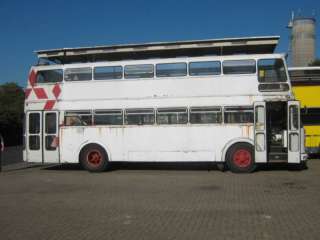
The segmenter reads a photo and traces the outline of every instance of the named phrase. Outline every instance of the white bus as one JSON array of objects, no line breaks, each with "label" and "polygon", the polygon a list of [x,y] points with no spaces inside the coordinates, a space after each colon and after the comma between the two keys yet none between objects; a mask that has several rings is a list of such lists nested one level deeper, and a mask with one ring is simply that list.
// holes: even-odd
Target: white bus
[{"label": "white bus", "polygon": [[259,163],[282,162],[293,164],[304,164],[306,159],[303,130],[300,129],[300,117],[299,104],[293,97],[284,56],[280,54],[247,54],[243,55],[179,57],[135,59],[128,59],[113,61],[99,61],[45,65],[36,65],[31,68],[26,93],[25,109],[26,121],[24,159],[29,162],[48,163],[79,163],[88,171],[104,171],[113,162],[213,162],[222,167],[227,166],[232,172],[252,172]]}]

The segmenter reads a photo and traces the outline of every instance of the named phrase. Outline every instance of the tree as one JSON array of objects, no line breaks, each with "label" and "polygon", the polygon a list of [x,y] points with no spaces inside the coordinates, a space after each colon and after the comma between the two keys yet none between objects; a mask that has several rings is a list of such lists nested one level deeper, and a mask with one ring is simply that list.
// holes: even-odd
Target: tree
[{"label": "tree", "polygon": [[314,61],[309,64],[309,66],[320,66],[320,59],[315,59]]},{"label": "tree", "polygon": [[0,86],[0,131],[5,139],[6,145],[16,145],[21,144],[22,136],[23,113],[24,105],[24,92],[21,87],[14,83],[6,83]]}]

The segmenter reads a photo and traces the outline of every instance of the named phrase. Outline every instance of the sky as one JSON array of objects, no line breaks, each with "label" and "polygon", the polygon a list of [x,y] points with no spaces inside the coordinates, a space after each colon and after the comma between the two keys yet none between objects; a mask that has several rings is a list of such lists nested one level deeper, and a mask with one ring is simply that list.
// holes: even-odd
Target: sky
[{"label": "sky", "polygon": [[83,47],[88,46],[167,41],[212,39],[217,38],[277,35],[281,37],[276,52],[288,52],[289,32],[286,27],[291,15],[291,10],[308,17],[314,14],[318,20],[317,29],[318,34],[317,43],[317,56],[320,57],[320,33],[319,29],[320,13],[320,0],[283,0],[253,1],[243,0],[239,1],[189,0],[184,1],[166,0],[137,0],[99,1],[95,0],[85,1],[80,0],[76,1],[72,0],[67,1],[59,0],[55,1],[31,0],[26,1],[8,0],[0,0],[0,84],[7,82],[15,82],[24,87],[30,67],[38,62],[34,50],[70,47]]}]

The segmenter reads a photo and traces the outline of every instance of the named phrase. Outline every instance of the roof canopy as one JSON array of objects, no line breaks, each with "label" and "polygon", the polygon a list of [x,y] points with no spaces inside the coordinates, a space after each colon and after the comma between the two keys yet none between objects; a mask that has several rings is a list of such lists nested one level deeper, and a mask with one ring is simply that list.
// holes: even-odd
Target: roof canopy
[{"label": "roof canopy", "polygon": [[273,53],[278,43],[280,36],[267,36],[265,37],[228,38],[222,39],[214,39],[190,41],[166,42],[162,42],[139,44],[116,45],[72,48],[67,48],[47,50],[42,50],[36,51],[38,58],[64,64],[65,63],[85,62],[104,61],[113,61],[130,59],[162,58],[188,56],[223,55],[242,54],[254,54]]},{"label": "roof canopy", "polygon": [[292,85],[296,86],[297,85],[320,85],[320,66],[316,67],[295,67],[289,68],[289,72],[290,78]]}]

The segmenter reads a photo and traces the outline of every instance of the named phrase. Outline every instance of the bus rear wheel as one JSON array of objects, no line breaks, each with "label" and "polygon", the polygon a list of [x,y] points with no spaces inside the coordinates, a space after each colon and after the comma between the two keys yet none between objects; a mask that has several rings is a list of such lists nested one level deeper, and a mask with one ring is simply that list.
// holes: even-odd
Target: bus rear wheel
[{"label": "bus rear wheel", "polygon": [[254,153],[252,145],[251,145],[247,143],[240,143],[232,146],[229,150],[227,154],[227,164],[230,170],[235,173],[248,173],[252,172],[256,169],[256,165],[254,159]]},{"label": "bus rear wheel", "polygon": [[109,164],[108,163],[108,159],[107,155],[105,151],[102,147],[97,144],[89,144],[81,151],[80,156],[80,162],[84,169],[85,169],[91,172],[101,172],[106,170]]}]

